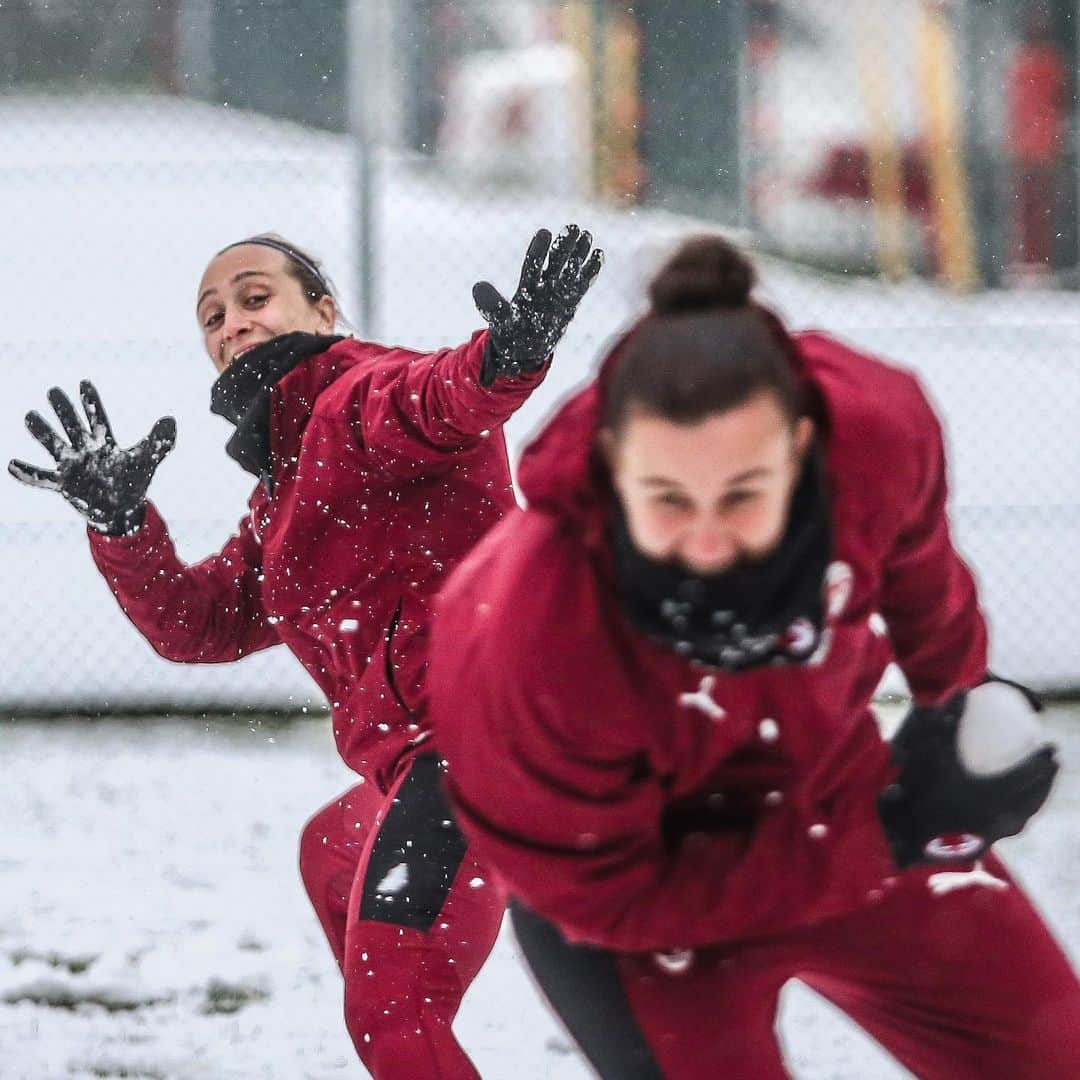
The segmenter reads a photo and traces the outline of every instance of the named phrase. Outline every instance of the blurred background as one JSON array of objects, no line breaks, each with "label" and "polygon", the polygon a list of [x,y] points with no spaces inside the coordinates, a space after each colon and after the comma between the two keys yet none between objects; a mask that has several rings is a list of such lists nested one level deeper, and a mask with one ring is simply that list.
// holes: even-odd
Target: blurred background
[{"label": "blurred background", "polygon": [[[575,221],[591,229],[610,259],[566,339],[548,383],[507,429],[515,453],[556,400],[587,375],[600,348],[640,308],[647,275],[680,235],[708,228],[735,234],[760,257],[766,297],[794,327],[819,326],[922,374],[945,421],[952,452],[953,515],[958,541],[980,576],[999,670],[1054,692],[1080,688],[1080,443],[1072,436],[1080,409],[1080,235],[1077,228],[1076,24],[1074,0],[741,0],[696,4],[578,0],[5,0],[0,6],[0,338],[7,382],[0,408],[3,456],[37,460],[41,453],[21,424],[52,384],[74,393],[81,377],[95,379],[122,442],[135,442],[161,414],[177,416],[180,440],[151,491],[189,561],[219,549],[243,512],[250,479],[221,453],[228,429],[207,411],[213,370],[201,350],[193,313],[195,286],[207,259],[230,240],[273,228],[322,258],[360,335],[423,349],[458,342],[479,324],[469,289],[481,277],[510,290],[532,231]],[[221,668],[179,668],[156,658],[123,617],[91,564],[79,521],[57,497],[3,481],[0,521],[1,705],[11,711],[323,707],[305,675],[282,649]]]},{"label": "blurred background", "polygon": [[[979,575],[998,671],[1067,697],[1080,691],[1080,327],[1077,144],[1077,0],[634,0],[0,0],[0,357],[0,457],[46,462],[22,421],[54,384],[74,395],[81,377],[96,381],[121,443],[135,443],[161,414],[175,415],[180,438],[150,490],[188,561],[219,550],[245,510],[252,479],[222,452],[231,429],[208,412],[213,368],[202,351],[193,305],[204,264],[229,241],[274,229],[323,259],[359,335],[423,349],[459,342],[480,325],[469,291],[480,278],[511,291],[532,232],[575,221],[592,231],[608,262],[565,338],[547,381],[506,429],[513,457],[557,401],[589,376],[603,345],[641,310],[648,276],[681,236],[719,229],[750,248],[762,272],[762,295],[794,328],[819,327],[921,374],[942,416],[951,453],[952,515],[957,541]],[[323,700],[284,648],[218,667],[179,667],[157,658],[123,616],[90,559],[81,521],[57,495],[0,479],[0,759],[0,1076],[5,1080],[332,1080],[361,1073],[340,1018],[340,979],[295,875],[295,843],[302,820],[355,779],[336,757]],[[545,1010],[505,934],[467,997],[456,1029],[484,1076],[585,1080],[588,1070]],[[1069,950],[1080,941],[1080,706],[1067,702],[1047,713],[1066,766],[1048,811],[1005,849]],[[781,1025],[789,1068],[802,1080],[905,1080],[908,1075],[826,1004],[795,984],[785,990]]]}]

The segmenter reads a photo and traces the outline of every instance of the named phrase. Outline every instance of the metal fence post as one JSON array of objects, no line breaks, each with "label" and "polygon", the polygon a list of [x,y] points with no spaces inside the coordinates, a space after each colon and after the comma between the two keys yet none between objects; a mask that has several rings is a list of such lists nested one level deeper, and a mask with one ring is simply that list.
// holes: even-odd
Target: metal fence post
[{"label": "metal fence post", "polygon": [[380,50],[377,46],[381,24],[378,16],[376,0],[349,0],[347,15],[348,91],[347,95],[349,128],[354,139],[356,154],[356,210],[355,239],[356,277],[359,301],[357,330],[368,339],[377,338],[374,265],[375,249],[375,199],[377,136],[375,109],[375,92]]}]

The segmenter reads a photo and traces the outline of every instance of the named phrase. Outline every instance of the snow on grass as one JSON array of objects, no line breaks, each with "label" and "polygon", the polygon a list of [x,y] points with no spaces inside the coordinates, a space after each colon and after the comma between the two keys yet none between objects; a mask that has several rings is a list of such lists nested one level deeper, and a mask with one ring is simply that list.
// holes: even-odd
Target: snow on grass
[{"label": "snow on grass", "polygon": [[[341,980],[301,887],[294,861],[298,834],[306,818],[351,783],[351,774],[337,761],[328,722],[117,720],[6,723],[2,733],[5,779],[0,792],[0,1039],[3,1080],[115,1077],[155,1080],[322,1080],[363,1076],[341,1020]],[[463,1005],[456,1030],[485,1077],[582,1080],[590,1075],[537,996],[506,931]],[[1075,822],[1080,811],[1080,709],[1057,708],[1048,720],[1063,745],[1064,774],[1048,810],[1023,837],[1002,846],[1061,939],[1073,953],[1080,944],[1080,862]],[[785,991],[781,1027],[792,1071],[801,1080],[896,1080],[907,1075],[829,1005],[795,983]]]}]

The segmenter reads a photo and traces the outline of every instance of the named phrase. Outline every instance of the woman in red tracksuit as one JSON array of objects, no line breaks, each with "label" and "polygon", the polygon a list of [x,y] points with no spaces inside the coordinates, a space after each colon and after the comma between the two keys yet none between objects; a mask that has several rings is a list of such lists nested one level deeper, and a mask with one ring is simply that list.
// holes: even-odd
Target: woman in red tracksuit
[{"label": "woman in red tracksuit", "polygon": [[[1080,984],[1034,909],[987,847],[1020,829],[1047,797],[1057,767],[1026,691],[987,675],[986,630],[971,574],[951,546],[945,510],[945,466],[939,426],[915,378],[817,332],[792,335],[752,297],[753,267],[722,239],[689,241],[652,283],[652,308],[610,352],[596,380],[569,401],[524,455],[518,475],[529,509],[508,515],[453,573],[436,606],[429,677],[432,722],[458,819],[475,850],[509,888],[519,942],[545,993],[602,1077],[624,1080],[768,1080],[787,1076],[774,1029],[781,986],[797,976],[839,1006],[918,1076],[952,1080],[1080,1077]],[[880,737],[869,702],[891,658],[903,668],[916,702],[891,746]]]},{"label": "woman in red tracksuit", "polygon": [[361,781],[308,822],[299,846],[302,878],[345,978],[345,1021],[362,1061],[378,1080],[463,1079],[478,1076],[450,1029],[463,994],[493,945],[505,906],[452,823],[440,789],[438,761],[428,747],[424,681],[430,601],[448,571],[515,502],[501,426],[542,379],[553,348],[601,265],[588,234],[571,225],[555,241],[542,229],[529,247],[518,292],[507,302],[486,282],[474,287],[474,298],[491,327],[461,347],[424,355],[332,335],[338,310],[321,269],[305,253],[270,233],[231,245],[210,261],[199,287],[197,310],[207,350],[218,371],[211,408],[236,425],[227,452],[260,479],[237,531],[220,553],[190,567],[179,561],[163,520],[144,496],[154,470],[173,445],[176,425],[166,417],[135,448],[118,449],[94,386],[81,385],[86,425],[59,389],[48,395],[70,441],[66,442],[36,412],[27,415],[28,428],[57,461],[55,471],[12,461],[15,478],[60,492],[88,519],[92,555],[126,614],[161,656],[184,663],[226,662],[282,642],[294,652],[328,698],[339,752]]}]

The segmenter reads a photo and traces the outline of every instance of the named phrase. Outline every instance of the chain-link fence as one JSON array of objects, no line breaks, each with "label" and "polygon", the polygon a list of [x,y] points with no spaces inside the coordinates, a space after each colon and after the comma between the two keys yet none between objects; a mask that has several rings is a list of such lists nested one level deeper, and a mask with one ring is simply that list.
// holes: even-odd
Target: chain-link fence
[{"label": "chain-link fence", "polygon": [[963,3],[869,1],[843,14],[828,0],[811,0],[795,9],[774,2],[755,4],[747,54],[749,93],[747,134],[749,218],[772,247],[820,263],[881,272],[897,280],[915,273],[940,277],[962,287],[1074,280],[1077,262],[1075,145],[1074,141],[1075,5],[1043,0],[1014,3],[974,0]]},{"label": "chain-link fence", "polygon": [[[766,296],[793,326],[819,326],[920,371],[940,408],[951,443],[956,535],[980,575],[1000,670],[1053,689],[1080,686],[1080,587],[1073,569],[1080,538],[1080,450],[1071,432],[1080,410],[1080,321],[1069,273],[1075,262],[1072,23],[1058,7],[1014,4],[867,0],[856,9],[822,0],[685,5],[597,0],[324,0],[304,6],[267,0],[148,0],[96,5],[28,0],[0,5],[0,202],[6,258],[0,263],[0,332],[9,388],[0,408],[5,457],[35,458],[21,418],[51,387],[95,379],[122,440],[133,441],[165,412],[177,416],[180,439],[151,492],[188,560],[218,549],[243,513],[250,478],[221,453],[228,429],[207,413],[213,370],[201,351],[194,315],[195,286],[208,257],[233,238],[273,228],[320,255],[340,289],[346,311],[367,335],[424,349],[461,340],[478,325],[469,286],[481,277],[511,287],[532,231],[579,220],[608,252],[607,266],[571,328],[549,380],[507,429],[515,453],[555,401],[586,376],[603,344],[640,308],[647,274],[675,238],[700,227],[734,228],[760,254]],[[119,611],[91,562],[77,517],[54,496],[4,483],[0,701],[15,709],[321,705],[311,682],[282,648],[218,668],[178,667],[156,658]],[[1011,111],[1043,129],[1051,166],[1039,172],[1017,146]],[[1048,82],[1022,106],[1009,103],[1041,78]]]}]

